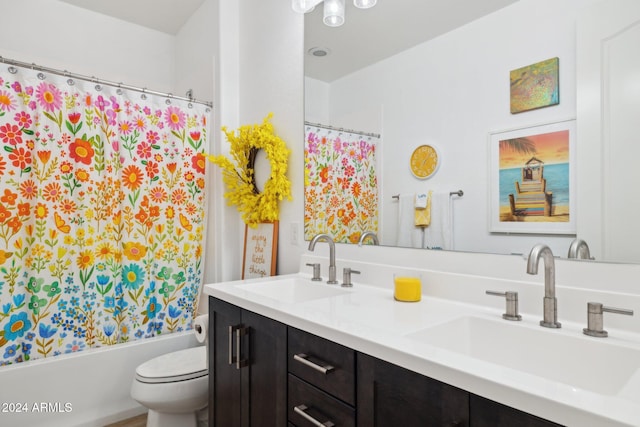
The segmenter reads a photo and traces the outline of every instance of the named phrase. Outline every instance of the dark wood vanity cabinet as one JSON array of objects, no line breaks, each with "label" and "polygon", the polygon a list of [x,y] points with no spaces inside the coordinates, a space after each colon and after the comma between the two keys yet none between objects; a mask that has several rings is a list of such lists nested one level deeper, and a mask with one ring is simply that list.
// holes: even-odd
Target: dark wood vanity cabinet
[{"label": "dark wood vanity cabinet", "polygon": [[210,427],[304,427],[323,424],[347,427],[399,426],[404,427],[432,426],[461,427],[551,427],[559,425],[473,394],[390,363],[367,355],[304,331],[286,325],[211,297],[209,304],[209,391],[210,395],[209,422]]},{"label": "dark wood vanity cabinet", "polygon": [[470,394],[470,410],[473,415],[472,427],[509,427],[513,426],[524,427],[561,427],[560,425],[540,418],[476,395]]},{"label": "dark wood vanity cabinet", "polygon": [[465,391],[370,356],[358,353],[357,421],[359,427],[380,426],[400,426],[404,427],[421,426],[452,426],[469,427],[469,393]]},{"label": "dark wood vanity cabinet", "polygon": [[487,399],[370,356],[357,353],[357,427],[384,426],[418,427],[420,426],[467,427],[562,427],[557,424]]},{"label": "dark wood vanity cabinet", "polygon": [[215,298],[209,298],[209,393],[210,397],[209,414],[209,425],[221,427],[266,427],[285,426],[287,422],[286,406],[287,392],[287,329],[286,325],[238,307]]}]

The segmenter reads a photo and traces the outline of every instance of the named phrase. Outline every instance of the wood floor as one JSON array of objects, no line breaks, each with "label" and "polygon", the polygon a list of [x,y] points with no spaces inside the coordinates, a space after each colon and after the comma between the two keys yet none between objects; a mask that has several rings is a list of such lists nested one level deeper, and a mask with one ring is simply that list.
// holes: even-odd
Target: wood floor
[{"label": "wood floor", "polygon": [[125,420],[110,424],[104,427],[146,427],[147,415],[143,414],[138,416]]}]

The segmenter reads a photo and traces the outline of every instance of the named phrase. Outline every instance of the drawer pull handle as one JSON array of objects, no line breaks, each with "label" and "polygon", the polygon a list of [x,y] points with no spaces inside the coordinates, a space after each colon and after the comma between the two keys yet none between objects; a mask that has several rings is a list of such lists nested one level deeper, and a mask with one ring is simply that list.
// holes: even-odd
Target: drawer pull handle
[{"label": "drawer pull handle", "polygon": [[323,423],[319,421],[310,415],[306,413],[307,406],[303,404],[304,405],[294,406],[294,412],[295,412],[303,417],[317,427],[333,427],[336,425],[330,421],[327,421]]},{"label": "drawer pull handle", "polygon": [[319,365],[309,360],[307,355],[303,353],[293,355],[295,360],[302,363],[309,367],[326,375],[328,373],[334,370],[334,367],[328,364]]}]

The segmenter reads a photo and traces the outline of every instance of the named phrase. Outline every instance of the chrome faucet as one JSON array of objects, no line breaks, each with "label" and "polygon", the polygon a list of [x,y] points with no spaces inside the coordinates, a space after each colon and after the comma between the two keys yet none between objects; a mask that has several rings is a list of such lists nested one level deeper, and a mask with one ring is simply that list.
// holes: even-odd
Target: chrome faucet
[{"label": "chrome faucet", "polygon": [[379,241],[377,235],[372,231],[367,231],[363,233],[362,233],[359,240],[358,245],[362,246],[368,236],[372,239],[374,245],[379,245]]},{"label": "chrome faucet", "polygon": [[555,266],[553,254],[551,250],[547,245],[541,244],[537,244],[531,251],[528,258],[527,269],[527,273],[534,275],[538,273],[539,258],[543,258],[545,266],[545,274],[544,278],[545,292],[543,303],[543,320],[539,322],[541,326],[552,328],[560,328],[562,324],[557,321],[557,300],[555,294]]},{"label": "chrome faucet", "polygon": [[326,282],[329,284],[337,284],[338,282],[336,279],[335,249],[335,244],[332,238],[327,234],[322,233],[317,235],[313,237],[309,244],[308,250],[313,251],[317,242],[322,240],[326,241],[329,245],[330,252],[329,259],[329,280]]},{"label": "chrome faucet", "polygon": [[571,244],[568,253],[568,258],[585,259],[592,259],[590,253],[589,247],[585,241],[581,239],[574,239]]}]

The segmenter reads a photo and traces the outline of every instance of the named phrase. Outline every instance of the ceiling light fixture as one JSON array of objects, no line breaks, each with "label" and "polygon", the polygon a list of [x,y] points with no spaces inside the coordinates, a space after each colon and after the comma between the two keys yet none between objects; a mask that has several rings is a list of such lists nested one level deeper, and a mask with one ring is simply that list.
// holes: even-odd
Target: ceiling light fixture
[{"label": "ceiling light fixture", "polygon": [[361,9],[367,9],[372,7],[376,5],[377,1],[378,0],[354,0],[354,6]]},{"label": "ceiling light fixture", "polygon": [[[345,20],[345,0],[324,0],[323,20],[326,26],[337,27],[343,25]],[[314,10],[315,6],[322,2],[323,0],[292,0],[292,9],[298,13],[308,13]],[[376,5],[377,0],[353,0],[354,6],[361,9],[367,9]]]},{"label": "ceiling light fixture", "polygon": [[295,12],[300,13],[308,13],[314,10],[315,6],[323,0],[292,0],[292,8]]},{"label": "ceiling light fixture", "polygon": [[324,12],[323,21],[325,25],[332,27],[336,27],[340,26],[344,23],[345,17],[345,0],[324,0]]}]

